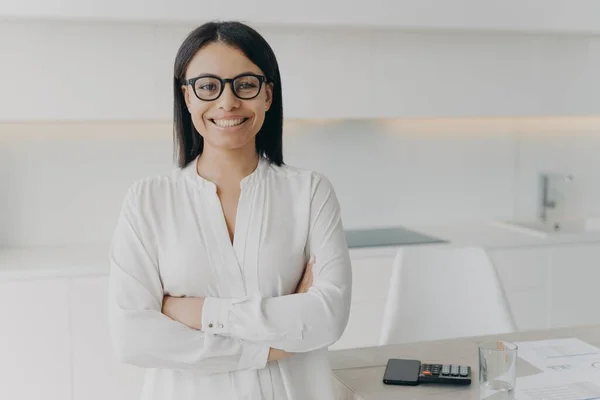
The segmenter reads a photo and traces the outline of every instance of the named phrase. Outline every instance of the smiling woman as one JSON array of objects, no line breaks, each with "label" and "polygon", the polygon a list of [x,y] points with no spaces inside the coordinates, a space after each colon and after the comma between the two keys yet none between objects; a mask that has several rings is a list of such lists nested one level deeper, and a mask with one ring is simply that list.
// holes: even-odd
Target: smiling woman
[{"label": "smiling woman", "polygon": [[331,183],[321,174],[284,165],[282,151],[283,112],[280,74],[274,53],[265,40],[254,29],[237,22],[212,22],[197,28],[183,41],[176,58],[174,72],[174,133],[178,170],[172,175],[145,178],[133,184],[126,195],[112,241],[109,303],[110,331],[116,353],[124,362],[148,368],[142,395],[142,400],[242,399],[333,399],[332,376],[326,349],[341,337],[349,317],[352,279],[348,247],[342,223],[339,204]]},{"label": "smiling woman", "polygon": [[[200,127],[201,136],[205,146],[224,147],[232,150],[245,146],[255,147],[254,140],[264,122],[265,114],[272,102],[273,83],[267,83],[261,93],[262,83],[267,80],[258,67],[251,62],[242,52],[227,44],[216,42],[205,46],[190,62],[186,70],[186,75],[196,76],[190,79],[185,79],[182,93],[194,127]],[[206,71],[220,71],[227,76],[235,76],[232,78],[222,78],[213,74],[207,74]],[[239,73],[235,71],[246,69],[250,72]],[[224,91],[229,82],[231,90]]]},{"label": "smiling woman", "polygon": [[[283,114],[281,81],[276,57],[267,42],[255,30],[238,23],[212,24],[199,27],[189,35],[180,48],[176,58],[174,72],[175,126],[179,166],[185,166],[202,152],[205,145],[235,149],[245,146],[256,147],[257,152],[276,165],[283,164],[282,147],[282,136]],[[231,128],[239,125],[238,129]]]}]

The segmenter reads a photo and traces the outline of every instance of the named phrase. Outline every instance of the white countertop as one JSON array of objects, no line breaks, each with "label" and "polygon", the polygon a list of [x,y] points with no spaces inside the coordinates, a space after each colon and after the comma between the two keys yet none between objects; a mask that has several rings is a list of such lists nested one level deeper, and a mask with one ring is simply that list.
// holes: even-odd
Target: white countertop
[{"label": "white countertop", "polygon": [[15,280],[40,279],[98,275],[107,275],[109,270],[109,244],[99,244],[97,245],[89,245],[57,247],[16,247],[0,248],[0,283]]},{"label": "white countertop", "polygon": [[[409,224],[401,225],[405,228],[448,241],[446,244],[430,244],[437,246],[465,246],[469,245],[480,246],[490,249],[542,246],[565,244],[600,242],[600,231],[576,234],[564,233],[552,233],[547,235],[540,233],[527,231],[526,229],[510,228],[497,222],[474,222],[470,223],[461,223],[442,225],[423,225]],[[399,247],[389,246],[383,247],[355,248],[350,250],[353,257],[384,257],[393,256]]]},{"label": "white countertop", "polygon": [[[95,245],[52,247],[16,247],[0,248],[0,282],[17,280],[58,278],[82,276],[107,275],[109,270],[108,256],[109,248],[108,242]],[[477,245],[490,249],[532,246],[546,246],[550,245],[600,242],[600,231],[580,234],[570,234],[564,233],[552,234],[547,237],[513,230],[490,223],[454,224],[434,226],[402,225],[406,228],[447,240],[447,246]],[[399,247],[383,247],[355,248],[350,250],[352,258],[375,257],[393,257]]]}]

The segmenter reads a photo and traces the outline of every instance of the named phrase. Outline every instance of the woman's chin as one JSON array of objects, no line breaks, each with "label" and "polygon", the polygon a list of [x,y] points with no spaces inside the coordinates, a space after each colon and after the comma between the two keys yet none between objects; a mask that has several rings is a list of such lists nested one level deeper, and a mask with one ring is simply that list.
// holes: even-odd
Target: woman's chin
[{"label": "woman's chin", "polygon": [[221,136],[218,140],[211,141],[211,146],[217,148],[224,150],[237,150],[241,149],[245,147],[254,147],[254,137],[249,138],[245,136],[241,137],[237,134],[234,138],[233,135],[226,135],[230,137],[225,137]]}]

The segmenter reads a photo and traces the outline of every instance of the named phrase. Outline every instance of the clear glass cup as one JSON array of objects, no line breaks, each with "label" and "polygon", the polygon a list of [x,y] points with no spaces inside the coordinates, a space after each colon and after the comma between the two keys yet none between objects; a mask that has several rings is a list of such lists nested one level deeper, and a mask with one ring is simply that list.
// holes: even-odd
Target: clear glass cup
[{"label": "clear glass cup", "polygon": [[516,367],[518,348],[516,344],[503,341],[482,342],[478,347],[479,353],[479,381],[480,399],[497,400],[513,399],[516,380]]}]

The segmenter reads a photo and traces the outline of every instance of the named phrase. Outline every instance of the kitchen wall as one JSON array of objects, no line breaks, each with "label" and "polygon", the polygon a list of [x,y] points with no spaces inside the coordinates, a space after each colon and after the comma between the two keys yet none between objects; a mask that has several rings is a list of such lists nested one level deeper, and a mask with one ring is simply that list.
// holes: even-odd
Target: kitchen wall
[{"label": "kitchen wall", "polygon": [[[592,36],[562,36],[315,29],[263,29],[279,57],[284,80],[284,101],[287,117],[284,144],[287,163],[321,171],[331,178],[341,200],[346,227],[384,226],[407,223],[437,224],[512,218],[533,218],[536,214],[539,171],[573,172],[582,195],[575,198],[576,210],[587,215],[600,214],[600,191],[594,184],[598,166],[600,117],[587,117],[600,114],[600,83],[595,74],[600,68],[600,39]],[[134,179],[170,171],[171,165],[171,67],[177,46],[192,26],[15,22],[0,22],[0,44],[0,88],[0,233],[0,245],[53,245],[106,242],[110,235],[125,191]]]},{"label": "kitchen wall", "polygon": [[[288,164],[321,171],[333,181],[342,205],[346,227],[386,226],[405,223],[436,224],[516,218],[526,219],[536,217],[538,195],[538,174],[543,171],[573,173],[576,187],[583,193],[574,211],[586,215],[600,215],[600,189],[596,183],[600,162],[600,117],[591,118],[540,118],[424,119],[309,121],[293,120],[285,123],[284,154]],[[4,245],[52,245],[106,242],[110,236],[125,191],[134,180],[151,175],[169,173],[172,167],[172,148],[171,127],[168,122],[75,122],[69,123],[0,123],[0,179],[2,190],[0,201],[0,243]]]}]

